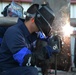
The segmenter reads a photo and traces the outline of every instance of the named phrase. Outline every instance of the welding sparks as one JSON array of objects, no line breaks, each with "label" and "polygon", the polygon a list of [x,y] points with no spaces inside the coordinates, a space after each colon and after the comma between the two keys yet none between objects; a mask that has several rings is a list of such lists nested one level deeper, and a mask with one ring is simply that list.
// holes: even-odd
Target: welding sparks
[{"label": "welding sparks", "polygon": [[73,27],[68,24],[62,27],[64,36],[70,36],[71,33],[72,35],[73,31]]}]

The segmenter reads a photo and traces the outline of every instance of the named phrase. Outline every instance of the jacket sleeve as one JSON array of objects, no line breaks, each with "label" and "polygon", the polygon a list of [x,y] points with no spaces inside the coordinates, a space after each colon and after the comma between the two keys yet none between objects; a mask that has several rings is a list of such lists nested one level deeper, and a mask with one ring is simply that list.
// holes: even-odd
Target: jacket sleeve
[{"label": "jacket sleeve", "polygon": [[27,44],[24,37],[20,31],[14,28],[13,29],[9,28],[6,32],[4,36],[4,38],[6,42],[8,48],[11,52],[13,55],[14,60],[16,60],[19,64],[21,67],[23,60],[24,56],[28,55],[26,54],[31,54],[31,49],[30,51],[27,47]]}]

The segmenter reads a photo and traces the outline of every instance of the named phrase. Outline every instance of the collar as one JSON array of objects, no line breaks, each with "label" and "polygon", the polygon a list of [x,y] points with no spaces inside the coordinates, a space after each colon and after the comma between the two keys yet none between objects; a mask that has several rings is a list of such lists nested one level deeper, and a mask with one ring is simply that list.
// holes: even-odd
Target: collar
[{"label": "collar", "polygon": [[18,21],[18,23],[16,23],[20,26],[19,27],[22,31],[26,38],[27,37],[30,35],[31,35],[26,26],[24,23],[25,19],[23,19],[19,18]]}]

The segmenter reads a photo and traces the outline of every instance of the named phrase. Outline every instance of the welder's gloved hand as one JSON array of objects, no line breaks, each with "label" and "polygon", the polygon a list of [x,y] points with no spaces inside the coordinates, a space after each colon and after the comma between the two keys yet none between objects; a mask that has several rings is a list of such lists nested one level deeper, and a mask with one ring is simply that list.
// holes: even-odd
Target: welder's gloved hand
[{"label": "welder's gloved hand", "polygon": [[[57,36],[52,36],[54,37],[50,37],[48,40],[48,46],[49,44],[51,51],[52,49],[52,53],[59,53],[61,49],[61,47],[60,38]],[[48,48],[49,50],[49,47]]]},{"label": "welder's gloved hand", "polygon": [[57,45],[52,47],[50,46],[46,46],[45,49],[46,49],[48,53],[48,57],[52,56],[52,54],[56,54],[60,52],[60,51],[57,47]]},{"label": "welder's gloved hand", "polygon": [[38,67],[41,63],[42,64],[43,61],[47,61],[45,60],[47,59],[51,58],[49,57],[52,56],[53,53],[58,53],[59,52],[56,47],[56,49],[53,49],[53,45],[52,47],[53,43],[51,46],[48,45],[46,41],[38,39],[36,43],[36,49],[31,53],[33,54],[29,54],[24,57],[24,60],[23,65],[32,66],[30,65],[34,66],[37,65]]},{"label": "welder's gloved hand", "polygon": [[50,55],[51,57],[53,53],[58,53],[58,51],[56,50],[52,50],[54,49],[49,46],[46,46],[44,47],[39,51],[36,51],[31,54],[29,54],[24,57],[24,61],[22,65],[25,66],[25,65],[28,66],[35,66],[35,65],[39,67],[41,66],[39,65],[41,65],[43,61],[47,61],[45,60],[50,58]]},{"label": "welder's gloved hand", "polygon": [[48,57],[48,53],[46,49],[44,48],[39,51],[36,51],[31,54],[29,54],[24,57],[24,61],[22,65],[25,66],[25,65],[28,66],[36,66],[34,65],[38,66],[43,62],[41,61],[45,61]]}]

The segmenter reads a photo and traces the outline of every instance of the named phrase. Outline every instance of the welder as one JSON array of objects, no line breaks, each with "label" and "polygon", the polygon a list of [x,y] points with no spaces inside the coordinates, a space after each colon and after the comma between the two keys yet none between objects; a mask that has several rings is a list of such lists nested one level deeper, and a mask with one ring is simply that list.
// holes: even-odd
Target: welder
[{"label": "welder", "polygon": [[[42,32],[47,36],[48,36],[48,34],[51,30],[51,26],[53,22],[55,16],[53,10],[48,6],[50,5],[44,4],[40,5],[38,4],[35,4],[31,5],[28,9],[26,13],[26,17],[25,19],[21,19],[19,18],[17,23],[16,24],[12,26],[7,29],[4,35],[0,49],[0,75],[38,75],[38,71],[36,67],[35,69],[35,64],[36,66],[39,65],[40,62],[38,62],[43,60],[41,56],[40,57],[41,53],[35,51],[34,53],[33,51],[33,47],[34,43],[37,39],[38,38],[37,33],[37,32],[41,31]],[[47,49],[45,45],[45,50],[43,50],[42,54],[46,56],[44,57],[48,57],[45,59],[49,59],[49,55],[51,55],[51,48],[47,46]]]}]

